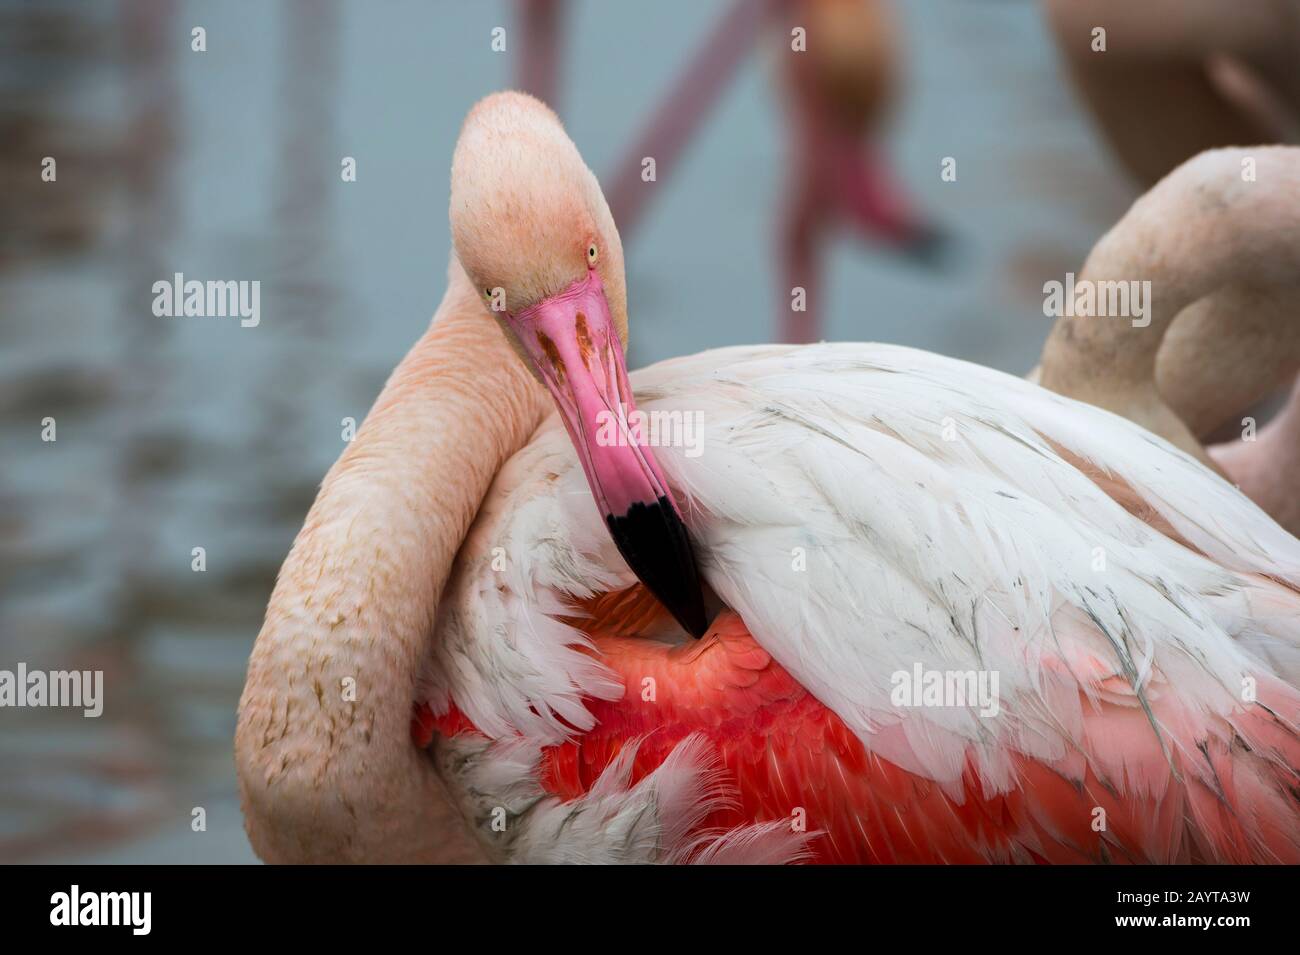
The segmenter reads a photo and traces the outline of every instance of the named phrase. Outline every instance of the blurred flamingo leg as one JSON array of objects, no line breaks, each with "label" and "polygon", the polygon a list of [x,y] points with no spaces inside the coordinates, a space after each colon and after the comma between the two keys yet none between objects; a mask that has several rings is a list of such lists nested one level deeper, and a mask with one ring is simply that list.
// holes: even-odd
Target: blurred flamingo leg
[{"label": "blurred flamingo leg", "polygon": [[557,110],[560,79],[560,44],[564,0],[518,0],[518,14],[523,40],[516,78],[518,88],[533,95]]},{"label": "blurred flamingo leg", "polygon": [[624,242],[634,233],[652,191],[642,179],[642,165],[644,157],[654,157],[659,170],[670,170],[701,123],[711,110],[753,46],[771,3],[767,0],[734,0],[693,55],[688,66],[655,111],[651,120],[626,154],[612,177],[607,193],[611,210]]},{"label": "blurred flamingo leg", "polygon": [[[777,292],[780,339],[789,343],[807,343],[817,339],[819,328],[819,277],[820,244],[826,227],[827,191],[814,171],[797,172],[787,189],[779,231],[779,244],[784,287]],[[796,307],[795,295],[798,289],[804,290],[799,303],[802,309]],[[808,161],[806,157],[795,162],[801,167]]]}]

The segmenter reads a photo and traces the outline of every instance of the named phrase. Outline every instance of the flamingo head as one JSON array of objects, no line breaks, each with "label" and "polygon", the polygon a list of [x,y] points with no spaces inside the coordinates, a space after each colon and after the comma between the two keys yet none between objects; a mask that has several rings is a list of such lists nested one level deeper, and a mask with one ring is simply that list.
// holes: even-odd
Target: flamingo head
[{"label": "flamingo head", "polygon": [[450,215],[454,247],[459,261],[520,358],[550,392],[578,454],[597,505],[613,539],[632,571],[689,633],[700,637],[708,627],[690,534],[651,448],[627,422],[635,407],[625,365],[627,318],[622,249],[615,223],[598,184],[553,112],[531,96],[501,92],[478,102],[465,121],[453,158]]}]

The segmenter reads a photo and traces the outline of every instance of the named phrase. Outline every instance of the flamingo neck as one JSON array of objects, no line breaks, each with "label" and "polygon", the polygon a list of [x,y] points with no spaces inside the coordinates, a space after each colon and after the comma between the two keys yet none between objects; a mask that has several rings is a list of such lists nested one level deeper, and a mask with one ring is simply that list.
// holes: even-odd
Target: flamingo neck
[{"label": "flamingo neck", "polygon": [[547,400],[487,315],[463,271],[453,257],[447,292],[429,329],[395,369],[355,439],[329,472],[283,566],[249,663],[236,737],[236,758],[248,834],[258,854],[268,861],[412,861],[430,858],[448,836],[445,819],[434,818],[445,803],[429,763],[411,746],[408,733],[416,674],[427,651],[436,608],[456,553],[497,469],[526,441],[541,419]]},{"label": "flamingo neck", "polygon": [[1043,352],[1043,383],[1069,394],[1085,395],[1101,381],[1108,392],[1154,388],[1157,355],[1168,328],[1185,308],[1222,288],[1275,289],[1294,282],[1300,263],[1300,217],[1294,214],[1298,204],[1279,197],[1300,196],[1300,150],[1284,147],[1260,147],[1249,150],[1227,149],[1206,152],[1179,167],[1136,202],[1118,224],[1099,241],[1087,259],[1077,284],[1091,283],[1099,302],[1104,296],[1099,283],[1120,282],[1142,295],[1141,282],[1149,282],[1144,295],[1145,315],[1076,318],[1058,323]]}]

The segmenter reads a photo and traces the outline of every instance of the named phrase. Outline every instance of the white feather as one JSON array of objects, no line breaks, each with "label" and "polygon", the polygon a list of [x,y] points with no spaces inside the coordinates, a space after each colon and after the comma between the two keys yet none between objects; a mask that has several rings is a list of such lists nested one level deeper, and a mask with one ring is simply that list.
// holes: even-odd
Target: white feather
[{"label": "white feather", "polygon": [[[946,786],[956,799],[965,759],[972,753],[988,793],[1014,786],[1012,754],[1058,760],[1079,738],[1082,716],[1079,692],[1105,692],[1070,674],[1098,659],[1123,677],[1135,705],[1176,687],[1181,703],[1206,712],[1229,713],[1245,677],[1262,672],[1300,681],[1300,625],[1284,587],[1300,588],[1300,543],[1226,482],[1163,441],[1124,419],[986,368],[910,349],[877,344],[723,349],[662,363],[632,375],[640,410],[698,412],[704,423],[702,455],[664,446],[655,453],[687,514],[708,585],[741,616],[760,645],[855,732],[869,751]],[[555,743],[592,725],[582,698],[618,699],[622,691],[617,678],[584,652],[585,636],[555,619],[573,597],[622,588],[634,580],[607,536],[565,432],[553,418],[502,470],[467,541],[444,599],[426,695],[438,712],[454,701],[486,736]],[[981,670],[999,673],[1001,714],[989,720],[970,707],[900,709],[890,703],[891,676],[918,663],[928,670]],[[1062,452],[1124,482],[1197,550],[1180,545],[1125,510]],[[806,570],[795,570],[796,547],[806,555]]]}]

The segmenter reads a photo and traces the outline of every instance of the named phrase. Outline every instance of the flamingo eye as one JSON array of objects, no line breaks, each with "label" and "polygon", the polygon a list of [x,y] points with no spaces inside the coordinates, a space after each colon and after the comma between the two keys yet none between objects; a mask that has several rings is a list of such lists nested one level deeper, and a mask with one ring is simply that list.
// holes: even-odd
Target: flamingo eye
[{"label": "flamingo eye", "polygon": [[598,247],[593,243],[588,246],[586,251],[587,259],[589,266],[593,266],[596,264],[598,257]]}]

